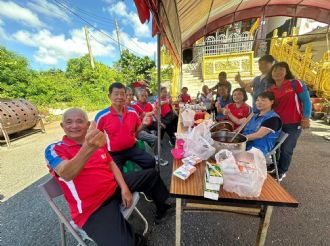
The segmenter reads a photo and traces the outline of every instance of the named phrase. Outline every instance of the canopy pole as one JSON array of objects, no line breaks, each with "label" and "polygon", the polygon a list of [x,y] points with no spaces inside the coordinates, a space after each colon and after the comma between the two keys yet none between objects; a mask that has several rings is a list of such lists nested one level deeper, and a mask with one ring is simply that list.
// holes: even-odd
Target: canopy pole
[{"label": "canopy pole", "polygon": [[[160,166],[159,168],[161,156],[161,100],[160,96],[161,86],[161,27],[159,24],[157,35],[157,98],[158,102],[157,117],[158,118],[157,123],[157,135],[158,139],[157,143],[158,159],[156,167],[156,171],[160,173]],[[159,19],[160,13],[160,0],[157,1],[157,7],[158,17]],[[160,20],[158,19],[158,23],[160,23]]]}]

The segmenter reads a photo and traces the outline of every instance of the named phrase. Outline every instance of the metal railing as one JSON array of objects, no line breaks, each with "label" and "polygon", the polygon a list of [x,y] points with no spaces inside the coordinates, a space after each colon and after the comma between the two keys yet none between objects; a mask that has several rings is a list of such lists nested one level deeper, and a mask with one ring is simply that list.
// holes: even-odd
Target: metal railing
[{"label": "metal railing", "polygon": [[233,33],[227,36],[223,34],[215,37],[211,36],[207,37],[204,42],[202,42],[194,46],[193,51],[194,57],[196,56],[198,57],[202,55],[203,56],[220,55],[233,53],[237,53],[251,51],[253,47],[253,36],[251,36],[249,32],[244,32],[240,34],[238,33]]}]

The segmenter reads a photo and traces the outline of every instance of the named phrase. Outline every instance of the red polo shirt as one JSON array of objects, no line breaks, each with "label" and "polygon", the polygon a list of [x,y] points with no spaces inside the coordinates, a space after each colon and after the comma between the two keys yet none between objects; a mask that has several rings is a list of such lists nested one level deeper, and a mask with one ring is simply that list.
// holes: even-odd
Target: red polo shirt
[{"label": "red polo shirt", "polygon": [[[274,85],[269,88],[269,91],[273,92],[275,97],[274,111],[279,115],[284,125],[285,124],[296,124],[301,122],[302,116],[302,105],[298,97],[297,93],[303,93],[303,87],[299,80],[292,81],[288,80],[283,81],[281,88]],[[292,83],[296,83],[295,86],[295,91],[292,87]]]},{"label": "red polo shirt", "polygon": [[107,145],[109,151],[114,152],[123,150],[128,149],[134,146],[136,142],[136,136],[135,136],[137,128],[141,125],[141,121],[136,111],[131,107],[124,106],[122,115],[118,114],[112,106],[109,108],[107,108],[101,111],[96,115],[95,120],[98,129],[105,132],[107,139]]},{"label": "red polo shirt", "polygon": [[[237,103],[231,103],[226,106],[235,117],[239,119],[245,118],[249,115],[251,110],[250,106],[245,103],[242,104],[241,107],[238,108],[236,104]],[[233,122],[232,122],[234,125],[234,129],[235,129],[240,125],[238,125]]]},{"label": "red polo shirt", "polygon": [[[161,98],[161,102],[166,102],[165,104],[161,105],[161,116],[164,117],[172,110],[170,102],[170,100],[167,96],[166,98]],[[157,99],[156,106],[157,107],[158,105],[158,101]]]},{"label": "red polo shirt", "polygon": [[144,104],[142,104],[139,100],[137,103],[137,107],[138,105],[143,111],[147,113],[147,112],[151,112],[153,111],[153,107],[151,103],[147,102]]},{"label": "red polo shirt", "polygon": [[[153,105],[148,102],[147,102],[144,104],[143,104],[139,101],[137,101],[136,104],[132,105],[132,106],[138,113],[141,120],[143,120],[144,114],[145,113],[152,112],[153,110]],[[148,124],[148,125],[152,124],[153,120],[153,119],[151,116]],[[139,113],[140,112],[142,113]]]},{"label": "red polo shirt", "polygon": [[69,160],[76,156],[81,148],[81,146],[74,141],[65,136],[64,136],[62,141],[48,146],[45,151],[45,156],[51,173],[59,184],[64,194],[64,196],[69,206],[71,216],[73,221],[80,227],[84,225],[89,217],[102,205],[104,201],[113,195],[117,187],[117,183],[111,170],[110,169],[109,164],[112,160],[105,147],[96,150],[88,160],[81,172],[74,178],[70,181],[66,181],[57,175],[54,170],[58,164],[65,160]]},{"label": "red polo shirt", "polygon": [[184,95],[182,94],[178,97],[180,97],[182,102],[186,104],[186,103],[190,103],[191,102],[191,98],[189,94]]},{"label": "red polo shirt", "polygon": [[135,101],[134,103],[129,106],[132,107],[137,113],[141,120],[143,118],[144,112],[142,109],[142,108],[139,107]]}]

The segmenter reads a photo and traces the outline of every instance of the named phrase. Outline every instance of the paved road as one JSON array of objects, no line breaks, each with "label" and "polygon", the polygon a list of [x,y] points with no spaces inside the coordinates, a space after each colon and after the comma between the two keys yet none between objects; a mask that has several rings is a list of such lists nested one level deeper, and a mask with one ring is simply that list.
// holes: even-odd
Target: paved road
[{"label": "paved road", "polygon": [[[60,245],[58,223],[54,214],[38,190],[37,185],[49,179],[43,158],[43,149],[49,143],[60,139],[62,133],[56,122],[47,126],[47,134],[36,134],[12,143],[12,148],[0,147],[1,175],[1,187],[0,192],[6,196],[0,207],[0,245],[16,246],[23,245],[43,246]],[[296,149],[290,171],[282,183],[288,191],[296,197],[300,203],[299,208],[276,208],[273,214],[266,245],[329,245],[330,233],[330,184],[329,177],[330,143],[323,139],[321,135],[330,134],[330,128],[318,123],[313,123],[312,129],[303,134]],[[258,219],[239,215],[224,213],[192,213],[184,214],[182,228],[183,232],[182,245],[253,245],[257,231]],[[161,225],[153,225],[152,221],[154,210],[153,205],[142,200],[138,206],[150,223],[151,229],[148,235],[151,245],[163,246],[174,245],[174,234],[175,219],[173,214]],[[161,172],[165,181],[168,185],[172,166],[162,167]],[[130,220],[137,231],[142,231],[141,223],[138,217],[134,216]],[[171,161],[171,157],[166,140],[163,144],[164,155]],[[66,206],[63,200],[59,198],[58,205],[66,211]],[[67,245],[76,245],[75,241],[69,236]]]}]

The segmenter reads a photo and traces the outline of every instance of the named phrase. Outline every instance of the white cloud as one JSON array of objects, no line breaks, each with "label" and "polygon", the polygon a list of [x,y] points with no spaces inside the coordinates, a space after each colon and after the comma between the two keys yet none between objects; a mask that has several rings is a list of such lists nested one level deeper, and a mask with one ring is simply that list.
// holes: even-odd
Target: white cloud
[{"label": "white cloud", "polygon": [[62,20],[66,22],[70,22],[70,18],[66,12],[61,10],[58,6],[47,1],[43,0],[32,0],[34,1],[27,3],[28,7],[29,7],[35,11],[50,17],[55,18]]},{"label": "white cloud", "polygon": [[129,12],[124,2],[117,2],[116,4],[112,5],[106,9],[108,12],[113,15],[117,15],[122,17],[121,21],[125,24],[126,24],[132,25],[132,29],[133,29],[136,36],[141,37],[150,37],[151,35],[150,29],[148,25],[146,23],[144,24],[141,23],[139,18],[137,14],[133,12]]},{"label": "white cloud", "polygon": [[0,18],[0,40],[8,40],[9,38],[5,30],[2,26],[4,25],[4,23]]},{"label": "white cloud", "polygon": [[[16,41],[29,46],[37,48],[37,51],[34,55],[34,57],[38,62],[49,65],[55,65],[61,60],[65,61],[70,58],[77,57],[84,55],[88,52],[85,38],[83,29],[75,29],[70,31],[70,37],[66,38],[64,34],[54,35],[48,30],[43,29],[36,33],[27,31],[25,30],[21,30],[12,35]],[[107,41],[101,44],[96,42],[92,39],[91,43],[94,56],[103,56],[110,55],[114,52],[114,47]],[[98,33],[94,35],[99,35]]]},{"label": "white cloud", "polygon": [[36,14],[32,13],[32,11],[17,4],[11,1],[0,1],[0,16],[14,20],[24,24],[28,26],[37,27],[41,27],[45,25],[40,21],[40,20]]}]

